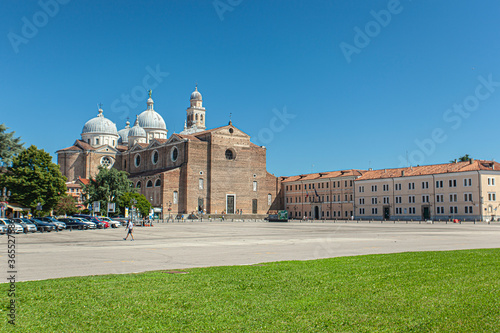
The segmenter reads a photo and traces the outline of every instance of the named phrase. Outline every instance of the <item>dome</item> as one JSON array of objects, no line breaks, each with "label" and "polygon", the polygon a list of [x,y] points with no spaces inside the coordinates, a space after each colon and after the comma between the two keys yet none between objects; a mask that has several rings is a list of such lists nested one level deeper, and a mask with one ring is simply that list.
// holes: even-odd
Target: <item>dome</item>
[{"label": "dome", "polygon": [[99,108],[99,112],[98,116],[86,122],[82,130],[82,134],[93,133],[101,133],[113,135],[118,135],[117,129],[115,124],[111,121],[103,116],[103,110]]},{"label": "dome", "polygon": [[120,137],[118,141],[120,143],[128,143],[128,134],[130,130],[130,122],[128,121],[127,120],[125,128],[117,132]]},{"label": "dome", "polygon": [[144,129],[139,125],[139,116],[137,116],[134,126],[129,130],[127,137],[127,141],[128,141],[128,137],[146,137],[146,133]]},{"label": "dome", "polygon": [[200,92],[197,89],[197,85],[195,89],[195,90],[191,95],[190,99],[193,100],[202,100],[202,96]]},{"label": "dome", "polygon": [[147,109],[138,116],[139,125],[143,128],[152,129],[161,129],[166,130],[166,125],[164,120],[161,115],[156,112],[153,108],[154,103],[151,95],[147,101]]},{"label": "dome", "polygon": [[164,119],[158,113],[153,110],[147,110],[143,112],[138,116],[139,124],[141,127],[146,128],[162,129],[166,130],[166,125]]}]

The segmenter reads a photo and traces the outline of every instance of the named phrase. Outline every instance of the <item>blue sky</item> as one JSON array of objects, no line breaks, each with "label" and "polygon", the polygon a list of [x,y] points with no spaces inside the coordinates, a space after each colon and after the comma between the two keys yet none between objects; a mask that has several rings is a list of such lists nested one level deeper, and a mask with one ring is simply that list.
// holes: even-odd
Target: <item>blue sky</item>
[{"label": "blue sky", "polygon": [[[231,112],[233,124],[253,137],[252,141],[267,147],[268,171],[278,176],[332,170],[400,167],[408,162],[412,165],[442,163],[467,153],[475,158],[499,160],[497,133],[500,105],[500,2],[491,0],[480,1],[394,1],[296,1],[214,0],[202,1],[87,1],[51,0],[33,1],[3,0],[0,5],[0,58],[0,120],[22,137],[27,146],[34,144],[55,156],[56,150],[69,146],[79,137],[84,123],[97,115],[97,103],[103,103],[104,115],[123,129],[127,116],[132,119],[146,108],[145,90],[152,88],[156,111],[164,117],[170,134],[182,130],[191,93],[197,81],[207,112],[207,127],[212,128],[227,124]],[[125,95],[134,96],[128,106],[123,99]],[[157,72],[156,79],[149,72]]]}]

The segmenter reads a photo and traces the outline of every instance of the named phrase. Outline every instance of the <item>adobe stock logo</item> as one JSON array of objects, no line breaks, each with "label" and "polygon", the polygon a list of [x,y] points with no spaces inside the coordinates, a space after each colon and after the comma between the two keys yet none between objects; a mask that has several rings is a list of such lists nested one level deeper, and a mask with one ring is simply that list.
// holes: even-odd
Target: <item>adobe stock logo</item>
[{"label": "adobe stock logo", "polygon": [[255,139],[255,143],[258,145],[268,144],[273,141],[276,133],[279,133],[285,130],[286,126],[290,124],[290,120],[295,118],[296,116],[295,114],[291,114],[287,112],[287,108],[288,107],[284,106],[282,111],[275,108],[272,111],[275,116],[271,118],[269,122],[269,126],[261,129],[258,134],[257,138]]},{"label": "adobe stock logo", "polygon": [[136,108],[141,102],[145,103],[147,95],[147,90],[154,89],[160,85],[169,74],[168,72],[164,72],[160,69],[160,65],[157,63],[155,70],[149,66],[146,67],[147,74],[143,77],[142,82],[131,89],[129,94],[124,93],[118,98],[111,103],[111,111],[114,113],[121,113],[120,118],[122,120],[129,116],[132,109]]},{"label": "adobe stock logo", "polygon": [[[452,108],[445,110],[442,117],[445,123],[451,123],[451,129],[455,131],[460,128],[464,120],[468,118],[477,111],[481,103],[490,98],[500,85],[500,81],[493,81],[492,74],[489,74],[487,78],[480,76],[476,77],[479,83],[474,90],[474,93],[465,97],[462,102],[453,104]],[[443,128],[436,128],[432,130],[430,137],[421,140],[415,139],[414,142],[418,148],[413,150],[408,156],[408,160],[401,155],[398,157],[400,162],[400,167],[407,167],[407,162],[411,165],[422,165],[426,157],[432,155],[435,151],[437,146],[445,142],[448,138],[448,136]]]},{"label": "adobe stock logo", "polygon": [[220,20],[223,21],[224,19],[224,13],[227,12],[232,12],[236,6],[240,5],[241,4],[243,0],[214,0],[212,3],[215,9]]},{"label": "adobe stock logo", "polygon": [[21,20],[23,24],[21,28],[21,35],[12,32],[8,32],[7,36],[15,53],[19,53],[19,46],[22,44],[26,44],[38,34],[39,30],[47,25],[49,21],[49,19],[54,17],[60,12],[60,5],[68,4],[70,0],[41,0],[37,2],[41,9],[33,14],[30,21],[25,15]]},{"label": "adobe stock logo", "polygon": [[369,12],[374,19],[365,24],[364,31],[357,26],[353,29],[355,33],[352,45],[342,41],[339,46],[348,64],[351,63],[353,54],[357,54],[361,53],[361,50],[367,47],[370,43],[372,39],[376,37],[381,33],[382,29],[386,27],[391,23],[393,15],[400,14],[403,10],[399,0],[390,0],[387,5],[387,10],[383,9],[377,12],[373,11]]}]

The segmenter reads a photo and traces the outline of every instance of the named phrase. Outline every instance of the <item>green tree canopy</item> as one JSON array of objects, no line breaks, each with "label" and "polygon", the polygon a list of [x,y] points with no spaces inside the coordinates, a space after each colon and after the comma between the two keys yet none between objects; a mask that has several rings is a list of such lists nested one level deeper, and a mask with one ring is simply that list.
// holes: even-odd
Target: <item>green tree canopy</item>
[{"label": "green tree canopy", "polygon": [[67,195],[63,196],[62,196],[56,206],[55,206],[53,211],[55,215],[69,215],[74,214],[78,212],[78,210],[76,206],[77,203],[74,197]]},{"label": "green tree canopy", "polygon": [[15,138],[14,135],[15,132],[6,133],[7,128],[4,124],[0,124],[0,166],[9,166],[12,162],[13,158],[19,154],[23,149],[23,144],[20,137]]},{"label": "green tree canopy", "polygon": [[132,184],[128,177],[128,173],[124,171],[119,171],[113,167],[109,169],[99,165],[99,171],[95,178],[96,179],[90,179],[89,185],[83,185],[83,193],[87,199],[85,203],[90,204],[96,201],[100,201],[101,213],[107,212],[107,203],[112,202],[118,203],[119,198],[124,194],[133,191]]},{"label": "green tree canopy", "polygon": [[39,150],[34,144],[22,152],[12,160],[12,165],[9,166],[6,173],[1,175],[0,181],[1,187],[7,187],[11,192],[11,196],[10,201],[18,203],[30,208],[33,214],[39,202],[42,206],[45,213],[50,212],[59,201],[60,197],[66,195],[66,179],[61,173],[58,165],[51,162],[52,158],[48,153],[43,150]]},{"label": "green tree canopy", "polygon": [[121,196],[119,202],[120,211],[124,211],[126,206],[130,208],[133,206],[133,200],[137,201],[136,202],[135,206],[138,210],[141,216],[144,217],[148,215],[152,206],[145,196],[141,194],[133,192],[129,192]]},{"label": "green tree canopy", "polygon": [[[470,161],[472,158],[467,154],[466,154],[463,156],[458,158],[457,161],[459,162],[463,162]],[[451,160],[450,163],[454,163],[455,161],[456,160]]]}]

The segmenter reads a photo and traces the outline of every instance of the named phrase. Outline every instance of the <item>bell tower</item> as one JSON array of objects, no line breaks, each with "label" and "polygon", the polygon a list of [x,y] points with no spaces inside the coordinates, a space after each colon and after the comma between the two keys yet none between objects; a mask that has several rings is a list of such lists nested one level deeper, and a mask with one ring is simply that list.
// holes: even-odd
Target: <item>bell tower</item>
[{"label": "bell tower", "polygon": [[206,118],[205,117],[205,109],[202,105],[202,95],[198,90],[196,84],[195,91],[191,94],[190,101],[190,107],[186,110],[187,114],[186,125],[188,130],[195,132],[202,131],[206,129],[205,122]]}]

